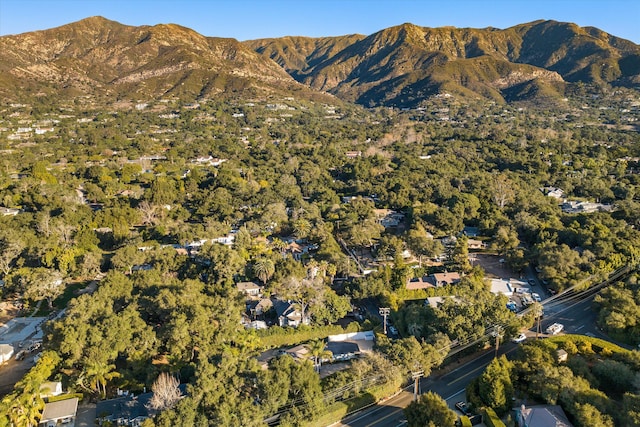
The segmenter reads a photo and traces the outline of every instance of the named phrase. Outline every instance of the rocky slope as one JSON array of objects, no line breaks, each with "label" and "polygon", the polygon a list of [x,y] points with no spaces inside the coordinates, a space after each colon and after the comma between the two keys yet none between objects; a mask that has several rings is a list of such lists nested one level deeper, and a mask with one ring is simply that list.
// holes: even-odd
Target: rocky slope
[{"label": "rocky slope", "polygon": [[629,86],[640,86],[640,47],[632,42],[618,38],[594,28],[581,28],[574,24],[551,21],[537,21],[502,30],[493,28],[479,29],[445,27],[439,28],[424,28],[409,24],[388,28],[366,37],[356,36],[305,40],[302,44],[298,39],[290,38],[255,40],[244,43],[259,52],[275,60],[299,81],[319,90],[328,91],[348,100],[367,105],[410,105],[418,103],[425,97],[442,92],[449,92],[504,101],[533,97],[560,97],[567,83],[581,81],[590,83]]},{"label": "rocky slope", "polygon": [[164,25],[132,27],[99,17],[93,17],[57,28],[11,36],[0,37],[0,93],[12,100],[26,95],[51,94],[66,97],[89,95],[116,98],[130,97],[143,99],[149,97],[178,96],[192,99],[223,93],[270,93],[313,92],[298,83],[273,61],[260,55],[234,39],[204,37],[192,30],[176,25]]},{"label": "rocky slope", "polygon": [[609,86],[640,87],[640,46],[593,28],[552,21],[538,21],[505,29],[427,28],[406,24],[382,30],[369,36],[357,35],[318,38],[288,37],[240,42],[233,39],[206,37],[179,25],[127,26],[98,16],[56,28],[0,38],[0,95],[10,101],[45,95],[67,98],[87,96],[109,100],[158,98],[175,95],[190,100],[212,96],[261,96],[275,94],[336,101],[331,95],[367,106],[416,106],[429,96],[446,93],[505,102],[521,100],[554,100],[562,97],[568,85],[578,82]]}]

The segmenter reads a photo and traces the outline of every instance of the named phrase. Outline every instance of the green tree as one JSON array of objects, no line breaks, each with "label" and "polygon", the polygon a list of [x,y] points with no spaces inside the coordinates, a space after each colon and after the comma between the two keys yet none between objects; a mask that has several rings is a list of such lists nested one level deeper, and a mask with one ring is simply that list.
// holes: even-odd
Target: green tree
[{"label": "green tree", "polygon": [[319,373],[321,368],[323,358],[324,359],[329,359],[333,357],[333,354],[330,350],[326,349],[326,343],[322,340],[315,340],[305,346],[309,352],[309,356],[314,360],[314,366]]},{"label": "green tree", "polygon": [[457,418],[455,412],[451,410],[445,400],[436,393],[430,391],[421,395],[418,400],[411,403],[403,410],[407,419],[409,427],[434,427],[453,426]]},{"label": "green tree", "polygon": [[275,272],[275,264],[271,259],[267,258],[260,258],[254,262],[253,267],[253,272],[257,278],[265,284],[272,277]]},{"label": "green tree", "polygon": [[432,257],[440,254],[443,249],[441,244],[428,235],[426,231],[422,225],[418,224],[415,228],[410,229],[407,234],[407,243],[410,249],[419,259],[419,266],[422,267],[422,263],[423,257]]},{"label": "green tree", "polygon": [[503,356],[496,358],[490,363],[482,374],[479,379],[479,396],[486,405],[494,409],[499,413],[504,413],[510,409],[511,401],[514,392],[510,376],[512,368],[512,364]]},{"label": "green tree", "polygon": [[[30,271],[22,276],[23,280],[24,294],[25,298],[37,301],[46,299],[50,309],[53,309],[53,300],[63,293],[64,287],[62,274],[56,270],[44,268],[38,268]],[[27,270],[23,269],[21,270],[26,273]]]},{"label": "green tree", "polygon": [[591,426],[608,427],[614,427],[614,422],[611,416],[602,413],[594,406],[588,403],[582,404],[576,402],[575,408],[572,412],[577,426],[582,426],[587,427]]},{"label": "green tree", "polygon": [[103,399],[106,397],[107,392],[106,388],[108,381],[121,375],[113,370],[115,370],[115,365],[109,364],[102,360],[89,360],[85,362],[85,368],[84,375],[87,379],[92,390],[100,394]]},{"label": "green tree", "polygon": [[300,218],[294,221],[293,226],[294,232],[297,238],[301,239],[306,238],[309,234],[311,230],[311,224],[306,218]]}]

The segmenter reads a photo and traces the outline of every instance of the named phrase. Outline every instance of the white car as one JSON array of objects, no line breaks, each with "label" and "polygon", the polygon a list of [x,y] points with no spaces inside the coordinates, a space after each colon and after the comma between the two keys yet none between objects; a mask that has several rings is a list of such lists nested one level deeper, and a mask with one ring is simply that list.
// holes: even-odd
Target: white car
[{"label": "white car", "polygon": [[559,323],[555,323],[551,325],[546,329],[546,333],[551,335],[555,335],[559,333],[564,329],[564,325]]},{"label": "white car", "polygon": [[531,296],[533,300],[537,302],[541,302],[541,298],[539,294],[537,293],[532,293]]},{"label": "white car", "polygon": [[521,333],[516,337],[512,338],[512,342],[516,343],[520,343],[526,340],[527,336],[523,333]]}]

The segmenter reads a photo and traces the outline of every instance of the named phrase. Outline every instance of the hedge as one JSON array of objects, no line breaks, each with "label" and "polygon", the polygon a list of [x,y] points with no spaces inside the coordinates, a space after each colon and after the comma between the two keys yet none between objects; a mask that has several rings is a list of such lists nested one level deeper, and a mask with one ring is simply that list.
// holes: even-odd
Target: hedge
[{"label": "hedge", "polygon": [[74,398],[79,398],[77,399],[82,400],[84,396],[83,395],[82,393],[72,393],[68,394],[63,394],[55,396],[51,396],[47,398],[48,403],[66,400]]},{"label": "hedge", "polygon": [[369,389],[364,390],[362,394],[353,398],[344,401],[336,402],[326,407],[323,414],[318,419],[304,423],[303,427],[324,427],[337,422],[349,415],[357,411],[374,404],[384,398],[392,395],[399,390],[398,383],[392,383],[375,386]]},{"label": "hedge", "polygon": [[506,426],[500,419],[492,408],[484,408],[484,416],[485,414],[484,420],[485,424],[489,427],[506,427]]},{"label": "hedge", "polygon": [[569,341],[575,344],[584,343],[590,343],[594,351],[600,352],[603,350],[608,350],[614,353],[626,353],[630,351],[615,344],[599,338],[584,335],[564,334],[566,335],[555,336],[547,338],[547,341],[558,344]]},{"label": "hedge", "polygon": [[471,421],[468,416],[464,415],[460,417],[460,419],[461,427],[472,427],[472,425]]}]

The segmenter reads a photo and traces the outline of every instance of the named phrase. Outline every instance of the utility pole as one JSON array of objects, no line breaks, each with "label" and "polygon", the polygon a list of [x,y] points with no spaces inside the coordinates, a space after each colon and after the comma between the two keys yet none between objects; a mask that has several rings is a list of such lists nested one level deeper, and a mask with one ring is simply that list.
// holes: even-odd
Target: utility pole
[{"label": "utility pole", "polygon": [[543,306],[539,303],[536,302],[534,306],[534,313],[536,317],[536,321],[537,325],[536,330],[536,341],[539,337],[540,332],[541,334],[541,319],[543,312]]},{"label": "utility pole", "polygon": [[390,313],[390,308],[386,307],[383,307],[379,308],[379,313],[382,317],[383,315],[383,329],[385,336],[387,333],[387,317]]},{"label": "utility pole", "polygon": [[495,330],[492,334],[494,335],[496,339],[495,346],[495,356],[493,357],[497,358],[498,354],[499,344],[501,335],[501,331],[502,327],[498,325],[496,325]]},{"label": "utility pole", "polygon": [[424,375],[424,371],[420,370],[421,371],[416,371],[412,372],[412,377],[414,380],[414,401],[417,401],[419,393],[419,379]]}]

